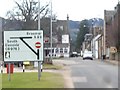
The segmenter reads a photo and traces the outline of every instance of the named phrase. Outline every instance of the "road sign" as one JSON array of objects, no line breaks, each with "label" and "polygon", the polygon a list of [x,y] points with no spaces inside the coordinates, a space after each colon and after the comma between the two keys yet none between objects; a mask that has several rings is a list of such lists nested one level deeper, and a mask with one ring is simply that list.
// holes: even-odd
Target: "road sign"
[{"label": "road sign", "polygon": [[40,42],[36,42],[35,45],[36,48],[40,48],[41,47],[41,43]]},{"label": "road sign", "polygon": [[15,61],[26,61],[24,60],[31,61],[43,61],[43,31],[41,30],[25,30],[23,31],[4,31],[4,61],[8,62]]},{"label": "road sign", "polygon": [[117,52],[117,48],[115,47],[110,47],[110,52],[112,53],[116,53]]}]

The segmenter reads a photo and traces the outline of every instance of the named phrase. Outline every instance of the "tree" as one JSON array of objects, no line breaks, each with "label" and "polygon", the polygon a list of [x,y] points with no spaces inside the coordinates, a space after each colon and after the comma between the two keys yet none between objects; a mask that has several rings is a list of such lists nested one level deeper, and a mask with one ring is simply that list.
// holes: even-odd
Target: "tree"
[{"label": "tree", "polygon": [[[37,26],[36,22],[38,17],[38,2],[36,2],[33,0],[22,0],[22,2],[19,2],[15,1],[15,2],[17,6],[17,7],[12,10],[13,11],[9,11],[8,10],[7,15],[10,20],[18,20],[23,22],[22,29],[37,29],[36,26],[37,28],[36,24]],[[49,11],[49,7],[48,9],[49,4],[45,4],[47,5],[41,7],[40,10],[41,17],[45,17],[48,13]]]},{"label": "tree", "polygon": [[89,25],[88,20],[83,20],[82,22],[81,20],[80,26],[79,33],[78,31],[76,42],[76,50],[80,50],[83,42],[84,40],[85,33],[86,35],[89,31]]}]

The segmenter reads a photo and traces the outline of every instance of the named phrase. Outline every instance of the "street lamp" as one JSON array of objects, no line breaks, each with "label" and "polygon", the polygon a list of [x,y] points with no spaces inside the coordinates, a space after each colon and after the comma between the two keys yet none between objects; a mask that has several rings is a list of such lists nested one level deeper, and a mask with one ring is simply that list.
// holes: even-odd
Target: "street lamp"
[{"label": "street lamp", "polygon": [[[91,42],[92,46],[92,49],[91,47],[92,51],[92,55],[94,52],[93,48],[94,44],[94,39],[93,41],[94,37],[94,31],[93,24],[94,24],[92,19],[92,29],[91,27],[92,33],[92,44]],[[94,55],[93,54],[93,56],[94,56]]]},{"label": "street lamp", "polygon": [[38,0],[38,30],[40,30],[40,0]]},{"label": "street lamp", "polygon": [[[38,0],[38,30],[40,30],[40,0]],[[38,61],[38,80],[40,80],[41,72],[41,63],[42,62]]]},{"label": "street lamp", "polygon": [[52,0],[51,1],[51,12],[50,25],[50,43],[51,51],[50,49],[51,54],[50,55],[50,60],[52,64]]}]

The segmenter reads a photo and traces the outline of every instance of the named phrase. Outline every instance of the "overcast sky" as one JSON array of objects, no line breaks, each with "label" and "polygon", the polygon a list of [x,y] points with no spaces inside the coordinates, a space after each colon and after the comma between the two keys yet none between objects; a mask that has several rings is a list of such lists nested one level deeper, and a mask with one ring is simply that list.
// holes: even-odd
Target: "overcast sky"
[{"label": "overcast sky", "polygon": [[[114,10],[114,7],[117,5],[118,1],[119,0],[52,0],[53,10],[53,14],[54,12],[57,16],[57,19],[61,20],[65,20],[67,16],[68,13],[70,20],[75,20],[79,21],[84,19],[97,18],[103,18],[104,14],[104,10]],[[0,0],[0,15],[1,17],[5,17],[7,11],[12,9],[15,6],[14,1],[15,0]],[[41,4],[49,2],[51,0],[40,0],[42,3]]]}]

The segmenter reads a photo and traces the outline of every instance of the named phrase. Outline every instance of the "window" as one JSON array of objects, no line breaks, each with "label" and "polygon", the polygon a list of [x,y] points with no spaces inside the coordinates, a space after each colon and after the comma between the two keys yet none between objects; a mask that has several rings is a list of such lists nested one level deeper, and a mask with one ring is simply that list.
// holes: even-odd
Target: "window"
[{"label": "window", "polygon": [[68,51],[68,49],[66,47],[64,50],[64,53],[67,53]]},{"label": "window", "polygon": [[59,49],[57,47],[55,52],[58,53],[59,51]]},{"label": "window", "polygon": [[54,49],[52,49],[52,53],[54,53]]},{"label": "window", "polygon": [[60,53],[63,53],[63,48],[60,48]]}]

